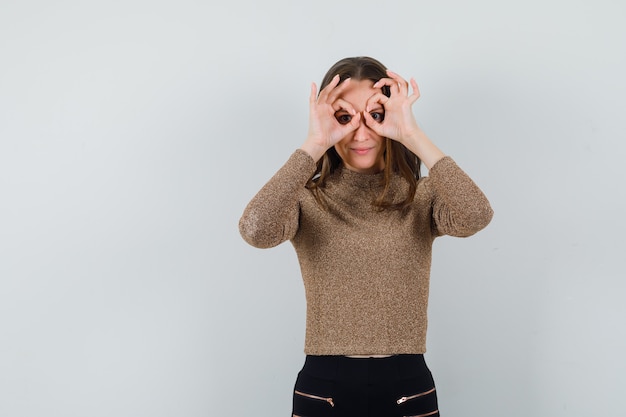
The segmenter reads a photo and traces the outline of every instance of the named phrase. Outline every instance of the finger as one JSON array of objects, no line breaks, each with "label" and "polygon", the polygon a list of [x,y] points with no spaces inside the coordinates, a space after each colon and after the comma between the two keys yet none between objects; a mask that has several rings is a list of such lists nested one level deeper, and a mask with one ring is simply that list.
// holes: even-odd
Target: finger
[{"label": "finger", "polygon": [[391,78],[380,78],[375,84],[374,82],[373,88],[381,88],[384,86],[388,86],[390,87],[397,86],[397,81]]},{"label": "finger", "polygon": [[340,137],[339,141],[358,128],[361,122],[361,117],[360,113],[355,114],[350,121],[344,125],[339,125],[337,132]]},{"label": "finger", "polygon": [[401,87],[398,81],[392,78],[381,78],[380,80],[376,82],[373,86],[375,88],[381,88],[381,89],[386,86],[389,87],[390,95],[398,95],[402,94]]},{"label": "finger", "polygon": [[344,91],[348,86],[351,80],[350,78],[346,78],[342,83],[332,89],[329,93],[326,99],[327,104],[332,104]]},{"label": "finger", "polygon": [[332,107],[335,112],[336,112],[343,109],[353,116],[357,113],[353,106],[349,103],[346,101],[342,99],[337,99],[332,103]]},{"label": "finger", "polygon": [[309,100],[310,104],[314,103],[316,101],[317,97],[317,87],[315,83],[311,83],[310,95]]},{"label": "finger", "polygon": [[384,109],[386,103],[389,101],[389,97],[388,97],[381,92],[375,94],[368,99],[366,103],[366,112],[368,113],[372,111],[375,107],[377,103],[383,106]]},{"label": "finger", "polygon": [[387,70],[387,74],[398,83],[399,89],[401,94],[406,95],[404,96],[408,95],[408,87],[409,85],[407,81],[402,77],[398,74],[390,70]]},{"label": "finger", "polygon": [[372,117],[370,113],[364,111],[363,116],[364,120],[367,126],[380,136],[384,136],[383,127],[382,123],[378,121],[377,121]]},{"label": "finger", "polygon": [[377,83],[373,86],[376,87],[386,85],[390,87],[391,93],[397,93],[403,96],[408,96],[408,89],[409,85],[407,81],[402,77],[396,73],[390,70],[387,70],[387,74],[390,78],[383,78]]},{"label": "finger", "polygon": [[361,113],[356,113],[352,118],[350,122],[344,126],[346,129],[346,133],[352,132],[352,131],[357,129],[359,126],[361,122]]},{"label": "finger", "polygon": [[411,96],[409,96],[410,103],[412,104],[420,98],[420,93],[419,88],[414,78],[411,78],[411,87],[413,92]]},{"label": "finger", "polygon": [[318,101],[322,102],[326,102],[329,94],[337,85],[339,83],[340,79],[339,75],[337,73],[331,80],[328,85],[321,90],[319,94]]}]

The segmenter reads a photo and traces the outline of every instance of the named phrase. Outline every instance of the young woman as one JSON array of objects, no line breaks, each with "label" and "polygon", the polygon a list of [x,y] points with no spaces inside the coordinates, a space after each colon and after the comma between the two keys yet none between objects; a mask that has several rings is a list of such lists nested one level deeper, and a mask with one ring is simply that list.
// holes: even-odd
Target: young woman
[{"label": "young woman", "polygon": [[[328,72],[321,83],[319,95],[315,84],[311,85],[309,128],[306,140],[248,204],[239,223],[241,236],[250,244],[262,248],[273,247],[289,239],[295,247],[304,281],[307,306],[305,349],[306,361],[296,380],[293,399],[293,417],[347,416],[352,417],[439,416],[434,382],[423,356],[426,349],[427,309],[432,242],[439,235],[469,236],[484,228],[490,221],[493,213],[488,200],[471,179],[427,137],[417,124],[411,107],[420,95],[414,79],[409,83],[374,59],[366,57],[340,59]],[[429,169],[429,177],[420,177],[421,162]]]}]

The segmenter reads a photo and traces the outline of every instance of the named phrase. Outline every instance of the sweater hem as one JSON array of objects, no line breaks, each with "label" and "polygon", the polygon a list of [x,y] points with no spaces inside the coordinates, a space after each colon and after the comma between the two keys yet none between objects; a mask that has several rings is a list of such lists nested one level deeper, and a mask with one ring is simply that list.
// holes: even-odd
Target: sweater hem
[{"label": "sweater hem", "polygon": [[369,349],[366,351],[354,347],[326,349],[315,349],[305,348],[303,352],[307,355],[320,356],[339,356],[362,355],[390,355],[413,354],[422,354],[426,353],[426,348],[418,346],[416,347],[403,347],[379,349]]}]

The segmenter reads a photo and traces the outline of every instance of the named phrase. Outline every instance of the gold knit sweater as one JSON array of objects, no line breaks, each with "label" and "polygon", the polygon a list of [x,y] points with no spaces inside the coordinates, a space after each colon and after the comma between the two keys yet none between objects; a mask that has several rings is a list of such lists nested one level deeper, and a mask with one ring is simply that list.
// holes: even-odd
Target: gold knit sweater
[{"label": "gold knit sweater", "polygon": [[[316,169],[315,161],[304,151],[296,150],[285,164],[256,195],[247,206],[239,222],[240,233],[249,244],[261,248],[270,248],[290,239],[295,248],[301,268],[307,303],[305,353],[311,355],[415,354],[426,352],[427,311],[432,244],[435,237],[442,235],[469,236],[484,228],[491,220],[493,212],[484,194],[450,157],[444,157],[429,170],[429,176],[419,179],[414,202],[407,211],[377,209],[370,203],[380,194],[382,174],[362,174],[340,167],[328,179],[320,194],[328,207],[323,208],[305,185]],[[392,193],[401,201],[408,187],[404,179],[397,175],[392,182]]]}]

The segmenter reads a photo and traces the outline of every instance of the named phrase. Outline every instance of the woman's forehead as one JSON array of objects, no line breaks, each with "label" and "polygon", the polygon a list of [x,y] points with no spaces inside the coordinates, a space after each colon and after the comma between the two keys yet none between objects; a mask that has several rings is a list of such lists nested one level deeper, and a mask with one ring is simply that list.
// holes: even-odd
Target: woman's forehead
[{"label": "woman's forehead", "polygon": [[370,80],[351,80],[349,84],[339,97],[353,105],[361,104],[365,104],[365,102],[375,94],[381,92],[381,90],[373,88],[374,82]]}]

